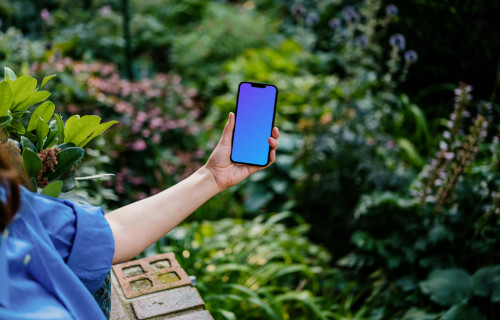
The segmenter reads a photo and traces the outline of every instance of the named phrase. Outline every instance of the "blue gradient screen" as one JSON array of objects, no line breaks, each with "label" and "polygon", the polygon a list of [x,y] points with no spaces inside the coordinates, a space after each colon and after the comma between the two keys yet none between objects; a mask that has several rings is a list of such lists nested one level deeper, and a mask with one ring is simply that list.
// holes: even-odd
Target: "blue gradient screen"
[{"label": "blue gradient screen", "polygon": [[245,82],[240,84],[237,103],[235,128],[234,130],[231,160],[236,162],[259,165],[263,166],[267,165],[269,156],[269,146],[268,139],[271,135],[274,117],[277,94],[277,88],[271,85],[252,86],[252,84]]}]

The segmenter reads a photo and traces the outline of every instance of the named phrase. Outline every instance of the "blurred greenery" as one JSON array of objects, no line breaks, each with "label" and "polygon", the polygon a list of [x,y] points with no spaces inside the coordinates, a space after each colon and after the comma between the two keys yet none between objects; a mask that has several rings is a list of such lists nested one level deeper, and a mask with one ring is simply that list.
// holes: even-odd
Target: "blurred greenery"
[{"label": "blurred greenery", "polygon": [[[498,319],[500,315],[500,176],[498,81],[498,2],[484,0],[452,1],[311,0],[217,1],[129,0],[130,20],[124,19],[123,0],[89,0],[76,3],[64,0],[0,0],[0,63],[20,74],[29,74],[38,79],[57,74],[46,86],[57,111],[65,121],[74,114],[97,115],[106,121],[119,120],[119,124],[85,146],[86,156],[79,166],[78,175],[117,174],[106,181],[78,180],[74,192],[109,210],[156,193],[188,176],[204,163],[217,142],[228,112],[234,111],[238,84],[242,81],[270,82],[279,88],[276,123],[281,133],[276,164],[212,199],[143,255],[173,251],[188,273],[197,276],[197,285],[214,319]],[[124,38],[124,30],[130,30],[130,39]]]}]

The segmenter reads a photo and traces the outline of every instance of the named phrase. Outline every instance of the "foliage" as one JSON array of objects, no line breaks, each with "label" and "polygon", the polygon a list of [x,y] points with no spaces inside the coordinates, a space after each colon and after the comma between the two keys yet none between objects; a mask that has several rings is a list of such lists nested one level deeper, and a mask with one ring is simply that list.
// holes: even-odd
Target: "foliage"
[{"label": "foliage", "polygon": [[[325,249],[310,242],[305,236],[308,226],[298,215],[286,212],[269,216],[259,216],[252,220],[227,219],[189,223],[175,229],[165,239],[166,245],[161,246],[161,251],[173,251],[180,263],[188,273],[197,276],[197,286],[208,308],[216,319],[280,319],[292,317],[298,319],[331,319],[350,318],[349,299],[353,299],[349,292],[350,286],[336,271],[328,266],[330,255]],[[333,288],[326,285],[335,278],[339,280]],[[284,222],[294,225],[288,228]],[[345,309],[341,308],[341,304],[345,304]]]},{"label": "foliage", "polygon": [[[498,280],[498,253],[500,225],[498,203],[498,189],[500,185],[500,176],[498,170],[498,136],[486,144],[480,143],[487,135],[491,117],[489,104],[479,103],[479,111],[475,113],[470,101],[470,87],[462,85],[456,90],[456,105],[441,139],[440,149],[413,184],[409,193],[382,192],[365,195],[357,205],[357,230],[352,236],[352,242],[357,248],[337,263],[356,269],[362,274],[376,273],[372,281],[378,283],[376,290],[386,317],[402,316],[397,310],[415,306],[406,313],[407,320],[413,314],[419,313],[430,319],[461,319],[466,313],[475,319],[496,318],[499,303],[495,287]],[[423,293],[438,305],[429,305]],[[492,126],[493,132],[498,131],[498,126]],[[467,118],[476,113],[473,119]]]},{"label": "foliage", "polygon": [[13,70],[18,70],[22,67],[25,69],[29,68],[29,63],[41,60],[45,52],[44,46],[41,41],[36,41],[30,40],[23,36],[22,32],[12,27],[3,32],[0,29],[0,65],[9,65]]},{"label": "foliage", "polygon": [[[94,180],[78,180],[78,194],[110,208],[151,195],[187,176],[202,164],[216,143],[228,111],[234,111],[237,85],[242,80],[273,83],[280,89],[276,121],[281,133],[276,164],[207,202],[191,219],[203,221],[184,224],[148,252],[174,250],[185,270],[198,276],[198,285],[210,311],[218,318],[433,319],[496,319],[499,315],[499,180],[498,106],[487,102],[473,103],[470,87],[460,84],[451,100],[454,85],[434,83],[452,80],[468,65],[483,73],[483,59],[468,59],[454,51],[451,42],[473,45],[475,54],[491,62],[497,43],[484,17],[468,21],[465,17],[490,11],[498,4],[466,1],[461,5],[416,0],[394,5],[377,0],[351,1],[216,1],[131,1],[131,62],[124,61],[123,14],[120,0],[97,0],[74,3],[56,0],[0,0],[0,16],[4,23],[0,37],[0,59],[23,74],[35,74],[40,80],[48,74],[59,74],[46,85],[54,105],[41,101],[26,110],[33,112],[17,119],[35,138],[13,132],[21,128],[6,115],[7,129],[26,151],[25,168],[33,175],[40,171],[38,159],[53,159],[55,146],[64,142],[58,120],[95,124],[97,117],[121,122],[85,146],[86,159],[78,167],[79,176],[98,176],[112,171],[117,177],[103,185]],[[91,133],[74,129],[66,138],[83,147]],[[44,121],[57,144],[50,148],[46,145]],[[117,70],[131,67],[135,81],[125,80]],[[475,88],[481,96],[490,95],[490,85]],[[478,43],[476,33],[491,43],[487,48]],[[63,114],[54,122],[44,119],[54,112]],[[59,180],[43,192],[57,193]],[[491,83],[494,77],[481,74],[481,83]],[[264,213],[288,211],[300,213],[270,215]],[[0,106],[10,94],[0,93]],[[313,244],[310,240],[321,242],[328,250]],[[437,36],[435,24],[444,32]],[[8,91],[1,83],[0,92]]]},{"label": "foliage", "polygon": [[[51,101],[45,101],[51,94],[47,91],[40,90],[54,75],[45,77],[37,88],[37,80],[27,75],[17,77],[11,69],[5,67],[5,79],[0,82],[0,129],[4,130],[6,137],[15,141],[22,150],[22,165],[31,183],[30,188],[34,190],[37,186],[44,189],[40,193],[57,197],[61,191],[68,191],[74,188],[76,167],[84,155],[83,146],[117,122],[111,121],[100,125],[101,118],[96,116],[73,116],[64,123],[60,115],[54,114],[55,106]],[[23,116],[31,114],[27,126],[21,122],[28,120]],[[36,106],[29,111],[34,104]]]}]

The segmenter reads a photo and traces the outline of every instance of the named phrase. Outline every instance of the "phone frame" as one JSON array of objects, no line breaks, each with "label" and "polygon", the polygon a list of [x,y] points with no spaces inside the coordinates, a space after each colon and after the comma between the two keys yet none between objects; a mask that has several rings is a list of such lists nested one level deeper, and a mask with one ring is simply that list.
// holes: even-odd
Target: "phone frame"
[{"label": "phone frame", "polygon": [[261,167],[265,167],[269,165],[270,160],[270,156],[271,146],[268,147],[268,158],[267,163],[263,165],[252,163],[241,162],[233,160],[232,155],[234,139],[234,135],[236,130],[236,121],[238,114],[238,105],[241,85],[246,83],[251,85],[253,87],[261,88],[265,88],[268,86],[274,87],[276,91],[274,104],[273,109],[273,115],[272,124],[270,130],[269,137],[271,137],[274,126],[276,114],[277,101],[278,97],[278,88],[273,84],[253,82],[248,81],[244,81],[239,84],[236,102],[235,115],[235,123],[232,135],[230,160],[234,163],[250,165]]}]

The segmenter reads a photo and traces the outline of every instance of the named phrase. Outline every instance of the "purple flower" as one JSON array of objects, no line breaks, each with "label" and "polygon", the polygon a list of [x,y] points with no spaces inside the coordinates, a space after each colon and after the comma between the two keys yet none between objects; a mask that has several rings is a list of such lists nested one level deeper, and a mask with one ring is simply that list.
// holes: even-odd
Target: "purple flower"
[{"label": "purple flower", "polygon": [[306,9],[303,5],[297,4],[296,4],[292,6],[291,11],[292,15],[293,15],[297,17],[304,16],[306,13]]},{"label": "purple flower", "polygon": [[314,26],[318,24],[319,22],[319,17],[317,13],[313,12],[312,12],[307,15],[306,22],[309,26]]},{"label": "purple flower", "polygon": [[342,10],[342,14],[345,20],[348,24],[360,22],[360,16],[355,10],[352,6],[348,6],[343,9]]},{"label": "purple flower", "polygon": [[331,19],[330,19],[328,24],[330,28],[335,30],[341,28],[342,24],[341,20],[337,18],[333,18]]},{"label": "purple flower", "polygon": [[416,51],[414,50],[409,50],[404,53],[404,58],[406,62],[406,63],[411,64],[416,63],[418,60],[418,55]]},{"label": "purple flower", "polygon": [[366,47],[366,46],[368,42],[367,37],[364,35],[360,35],[355,38],[355,40],[356,44],[361,47],[363,48]]},{"label": "purple flower", "polygon": [[393,34],[389,39],[389,41],[390,45],[398,49],[399,50],[404,50],[406,47],[405,38],[403,35],[399,34]]},{"label": "purple flower", "polygon": [[398,14],[398,8],[397,6],[393,4],[390,4],[386,6],[385,11],[388,17],[389,16],[397,16]]}]

